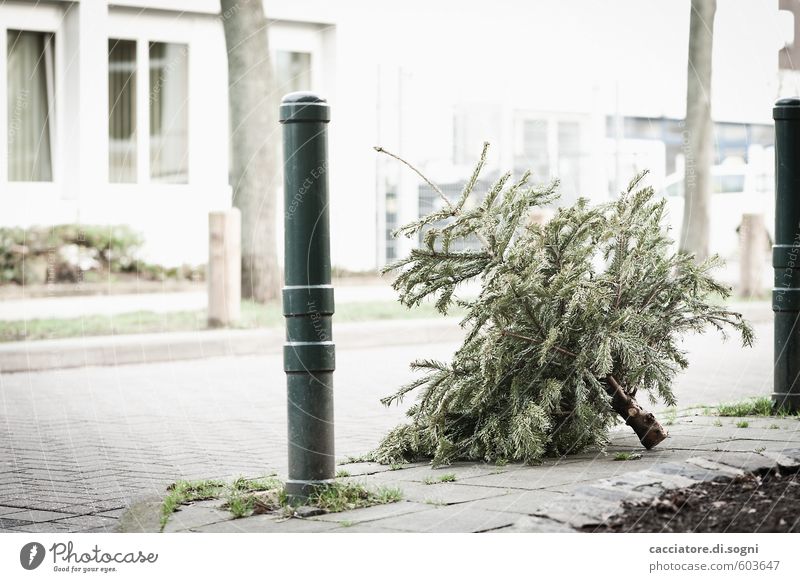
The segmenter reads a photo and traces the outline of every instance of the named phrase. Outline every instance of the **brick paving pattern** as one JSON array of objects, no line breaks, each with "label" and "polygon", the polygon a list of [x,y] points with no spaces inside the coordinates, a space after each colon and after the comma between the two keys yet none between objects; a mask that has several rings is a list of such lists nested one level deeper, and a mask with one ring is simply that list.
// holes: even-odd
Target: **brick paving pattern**
[{"label": "brick paving pattern", "polygon": [[[115,528],[123,509],[142,499],[162,495],[166,486],[178,478],[226,478],[284,473],[286,460],[285,425],[285,381],[279,354],[259,357],[225,357],[196,360],[0,374],[0,531],[56,532],[77,531],[103,531]],[[457,343],[444,342],[420,344],[339,349],[335,382],[337,456],[366,452],[390,428],[402,420],[403,408],[384,408],[377,401],[413,376],[407,363],[420,356],[447,359]],[[710,404],[768,392],[771,384],[771,327],[761,323],[756,330],[761,340],[753,350],[741,351],[734,343],[722,344],[713,334],[689,339],[687,346],[693,366],[677,381],[676,390],[680,404]],[[479,474],[463,481],[457,490],[468,504],[475,491],[464,486],[487,487],[479,480],[498,480],[521,497],[519,503],[531,502],[523,493],[532,486],[527,475],[509,472],[508,476]],[[557,490],[577,479],[573,472],[564,470],[556,483],[546,482]],[[634,435],[621,434],[619,446],[637,447]],[[705,439],[690,440],[690,430],[684,438],[694,446],[707,446]],[[427,490],[409,503],[420,503],[437,490]],[[481,497],[480,503],[492,508],[494,499]],[[761,438],[759,431],[751,431],[746,438]],[[614,471],[625,463],[613,463]]]}]

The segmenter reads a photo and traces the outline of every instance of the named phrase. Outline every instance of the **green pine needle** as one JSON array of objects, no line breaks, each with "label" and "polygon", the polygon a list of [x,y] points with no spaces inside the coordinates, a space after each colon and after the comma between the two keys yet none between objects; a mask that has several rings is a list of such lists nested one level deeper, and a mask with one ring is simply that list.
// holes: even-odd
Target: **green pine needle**
[{"label": "green pine needle", "polygon": [[[555,209],[550,221],[533,221],[533,213],[557,201],[557,183],[532,184],[529,172],[514,182],[507,173],[481,193],[478,186],[487,151],[485,146],[478,164],[457,201],[446,200],[443,208],[400,228],[397,234],[422,240],[422,246],[385,269],[397,275],[393,284],[403,305],[413,307],[430,298],[442,314],[455,306],[464,309],[465,340],[447,363],[421,359],[411,366],[422,375],[383,400],[384,404],[398,403],[414,391],[418,400],[409,410],[409,422],[392,430],[368,458],[389,465],[430,458],[435,466],[459,460],[538,463],[544,456],[574,454],[588,447],[604,447],[610,427],[621,420],[612,409],[606,377],[612,374],[629,396],[676,405],[671,385],[676,373],[689,365],[681,346],[682,336],[712,328],[724,333],[732,328],[746,345],[753,344],[753,330],[740,314],[727,310],[715,297],[727,297],[731,290],[714,279],[711,272],[722,263],[716,256],[698,265],[690,255],[672,252],[664,220],[665,204],[644,181],[646,173],[638,174],[614,202],[592,206],[586,199]],[[460,284],[477,281],[481,291],[471,300],[457,297]],[[443,197],[441,189],[422,176]]]}]

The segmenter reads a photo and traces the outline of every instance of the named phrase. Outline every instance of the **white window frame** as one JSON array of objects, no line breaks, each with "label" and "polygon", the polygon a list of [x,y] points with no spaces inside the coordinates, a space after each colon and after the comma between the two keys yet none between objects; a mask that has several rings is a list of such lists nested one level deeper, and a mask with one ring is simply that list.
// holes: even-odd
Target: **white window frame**
[{"label": "white window frame", "polygon": [[[287,52],[306,53],[310,54],[311,68],[311,91],[323,91],[323,48],[322,29],[321,25],[286,21],[271,21],[268,29],[269,33],[270,55],[273,68],[277,66],[277,52],[282,51]],[[284,95],[278,95],[276,99],[281,99]]]},{"label": "white window frame", "polygon": [[[579,127],[579,140],[581,144],[581,149],[588,149],[587,142],[589,138],[590,123],[590,117],[584,114],[570,113],[559,113],[539,111],[516,111],[514,118],[514,158],[517,159],[524,156],[524,121],[539,121],[547,124],[547,156],[550,175],[541,179],[558,177],[558,122],[576,122]],[[581,159],[580,170],[582,177],[586,171],[585,160]]]},{"label": "white window frame", "polygon": [[[111,141],[109,135],[108,151],[106,156],[109,167],[109,176],[108,181],[110,185],[134,185],[142,183],[139,168],[143,162],[140,150],[142,141],[140,133],[141,127],[138,117],[140,113],[140,106],[139,102],[141,97],[140,87],[143,83],[143,80],[140,76],[142,72],[139,60],[142,57],[139,49],[140,44],[137,39],[113,36],[109,36],[107,40],[131,41],[136,42],[136,57],[135,70],[136,86],[135,103],[137,120],[136,125],[136,164],[137,168],[135,181],[131,182],[112,182],[110,177]],[[110,121],[110,110],[106,112],[107,117],[106,128],[107,132]],[[148,78],[144,80],[144,84],[149,85],[149,73]],[[149,173],[149,154],[146,161]],[[108,67],[108,59],[110,55],[106,55],[106,62]],[[110,94],[111,89],[109,84],[108,90]],[[110,71],[107,69],[106,74],[109,75]],[[146,106],[149,108],[149,101]],[[145,92],[147,95],[147,86]]]}]

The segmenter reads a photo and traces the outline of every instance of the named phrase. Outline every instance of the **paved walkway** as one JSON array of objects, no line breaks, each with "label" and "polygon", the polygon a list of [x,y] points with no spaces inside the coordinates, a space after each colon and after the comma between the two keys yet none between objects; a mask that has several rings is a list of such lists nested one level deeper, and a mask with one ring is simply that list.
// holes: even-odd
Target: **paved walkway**
[{"label": "paved walkway", "polygon": [[[253,476],[285,471],[285,381],[279,352],[259,356],[211,358],[126,365],[91,366],[0,375],[0,531],[89,531],[114,527],[124,508],[142,498],[162,495],[167,484],[178,478],[229,478],[239,475]],[[377,400],[414,376],[406,366],[418,356],[447,359],[459,342],[454,335],[416,335],[398,328],[398,322],[388,322],[381,333],[374,323],[374,342],[366,331],[358,341],[340,343],[337,355],[336,390],[337,454],[343,457],[368,451],[386,431],[402,420],[403,407],[386,409]],[[771,392],[771,324],[762,321],[755,327],[760,340],[752,350],[741,350],[734,341],[723,344],[714,333],[688,338],[691,368],[676,380],[676,390],[681,406],[718,403]],[[783,440],[791,431],[705,429],[720,438],[759,439],[764,435]],[[387,334],[394,336],[394,345],[386,345]],[[625,447],[634,447],[634,442],[621,441]],[[615,470],[626,463],[609,465]]]}]

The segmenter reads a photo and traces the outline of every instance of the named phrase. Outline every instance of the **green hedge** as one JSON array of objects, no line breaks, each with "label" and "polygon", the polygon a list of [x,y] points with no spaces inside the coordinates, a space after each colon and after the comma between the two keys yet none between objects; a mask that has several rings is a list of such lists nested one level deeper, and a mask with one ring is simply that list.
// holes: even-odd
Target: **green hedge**
[{"label": "green hedge", "polygon": [[134,273],[145,279],[160,280],[169,278],[194,280],[203,278],[203,269],[187,267],[167,268],[142,262],[137,257],[143,243],[143,237],[127,226],[72,225],[68,224],[47,227],[15,228],[0,228],[0,283],[32,284],[55,283],[74,283],[93,280],[113,274]]}]

